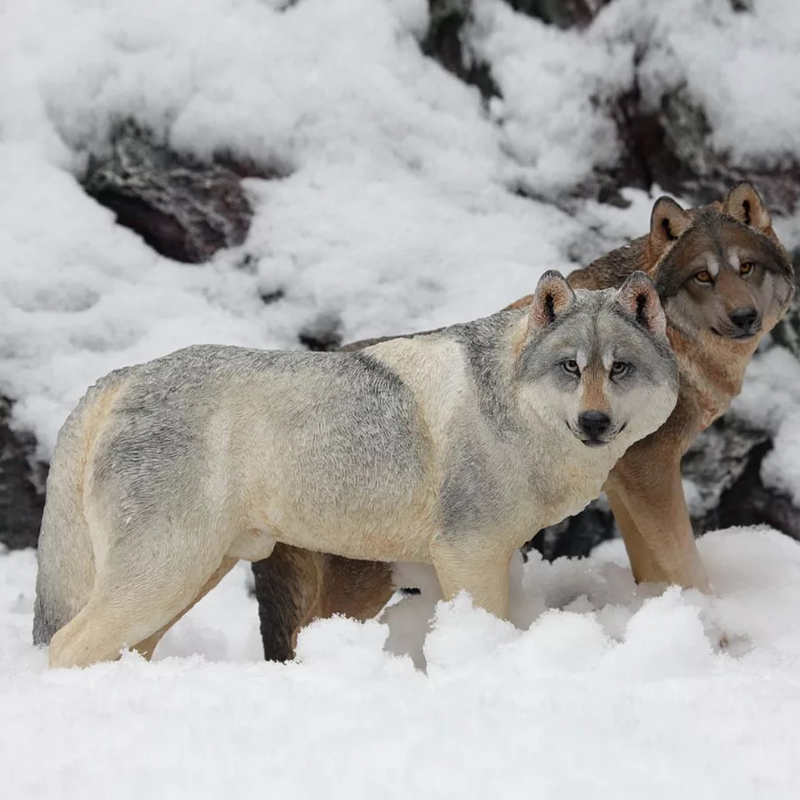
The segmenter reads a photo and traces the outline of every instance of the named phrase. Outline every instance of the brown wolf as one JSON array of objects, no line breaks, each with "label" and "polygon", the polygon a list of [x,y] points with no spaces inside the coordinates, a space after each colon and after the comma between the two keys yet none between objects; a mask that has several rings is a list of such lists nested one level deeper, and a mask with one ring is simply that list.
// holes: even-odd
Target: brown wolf
[{"label": "brown wolf", "polygon": [[[709,582],[697,550],[684,497],[679,461],[699,432],[721,415],[740,391],[745,369],[761,338],[774,327],[785,312],[794,292],[794,275],[789,257],[773,230],[770,215],[753,185],[742,181],[725,198],[706,207],[685,210],[668,197],[660,198],[654,205],[649,233],[568,276],[573,288],[618,288],[634,270],[642,270],[653,276],[667,316],[669,339],[678,359],[681,376],[680,394],[675,410],[659,430],[632,446],[616,465],[604,487],[625,542],[635,578],[640,582],[667,582],[709,591]],[[288,548],[276,552],[270,560],[253,565],[266,658],[290,659],[297,630],[313,618],[342,613],[362,619],[372,616],[393,594],[390,565],[371,562],[359,562]],[[528,295],[509,306],[520,307],[532,302]],[[375,341],[351,343],[347,349],[358,349]]]}]

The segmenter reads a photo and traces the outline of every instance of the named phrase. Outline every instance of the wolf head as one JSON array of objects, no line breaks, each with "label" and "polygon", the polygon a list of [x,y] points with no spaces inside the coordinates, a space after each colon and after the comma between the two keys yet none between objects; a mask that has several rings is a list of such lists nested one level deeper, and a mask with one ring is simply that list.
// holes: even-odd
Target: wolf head
[{"label": "wolf head", "polygon": [[670,324],[683,334],[694,337],[705,332],[717,337],[745,342],[754,340],[774,326],[786,310],[794,292],[794,275],[789,257],[774,233],[769,212],[754,187],[745,181],[736,185],[724,200],[699,209],[685,210],[670,198],[663,197],[656,201],[652,212],[650,238],[648,244],[654,279]]},{"label": "wolf head", "polygon": [[666,319],[654,285],[645,272],[635,271],[619,290],[573,291],[559,272],[551,271],[542,276],[530,305],[527,338],[519,358],[520,393],[542,418],[561,431],[567,430],[587,447],[601,447],[615,441],[628,445],[654,431],[667,419],[677,400],[679,382],[677,365],[666,336]]}]

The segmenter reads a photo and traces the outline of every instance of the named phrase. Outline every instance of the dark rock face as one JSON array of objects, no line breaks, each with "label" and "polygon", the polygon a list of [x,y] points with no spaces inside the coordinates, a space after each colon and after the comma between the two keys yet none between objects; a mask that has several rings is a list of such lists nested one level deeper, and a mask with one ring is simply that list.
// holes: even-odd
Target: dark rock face
[{"label": "dark rock face", "polygon": [[594,500],[581,513],[568,518],[557,524],[544,529],[522,548],[524,554],[535,548],[549,562],[561,557],[573,557],[582,558],[588,556],[595,547],[604,541],[614,538],[616,531],[613,516],[607,504],[600,500]]},{"label": "dark rock face", "polygon": [[429,9],[430,19],[429,28],[421,45],[423,53],[437,61],[440,65],[467,84],[476,86],[485,100],[500,96],[500,91],[492,77],[489,66],[478,58],[470,44],[466,34],[473,21],[472,0],[429,0]]},{"label": "dark rock face", "polygon": [[627,186],[650,190],[654,184],[671,193],[689,197],[695,205],[708,203],[725,195],[735,183],[741,180],[750,180],[757,186],[769,208],[776,214],[792,214],[800,197],[800,166],[792,163],[781,168],[755,166],[745,171],[729,163],[726,157],[713,151],[709,143],[711,129],[705,114],[692,100],[684,87],[664,96],[655,108],[644,96],[636,79],[633,88],[614,102],[610,111],[617,124],[623,154],[619,165],[609,174],[620,187]]},{"label": "dark rock face", "polygon": [[252,165],[243,165],[219,159],[211,163],[204,163],[186,155],[178,154],[157,143],[150,134],[131,123],[121,125],[112,140],[109,157],[91,161],[84,183],[86,192],[115,213],[120,224],[135,231],[155,250],[165,256],[182,262],[199,263],[207,260],[219,249],[238,245],[244,242],[253,213],[241,187],[241,177],[277,177],[277,170],[259,170]]},{"label": "dark rock face", "polygon": [[[485,101],[501,96],[500,89],[492,77],[490,65],[478,57],[470,42],[469,31],[474,22],[473,0],[428,0],[430,21],[427,33],[421,44],[422,52],[435,60],[447,70],[464,82],[477,87]],[[582,28],[587,26],[597,14],[610,0],[505,0],[515,10],[561,28],[575,27]]]},{"label": "dark rock face", "polygon": [[581,28],[585,27],[591,22],[602,7],[608,4],[609,0],[505,0],[515,10],[561,28],[577,27]]},{"label": "dark rock face", "polygon": [[322,313],[300,331],[298,338],[301,344],[311,351],[336,351],[342,344],[341,321],[337,316],[327,313]]},{"label": "dark rock face", "polygon": [[[760,478],[760,470],[763,459],[773,447],[772,442],[763,436],[761,441],[746,453],[746,457],[736,460],[736,477],[730,476],[725,489],[719,493],[718,503],[698,520],[693,520],[696,529],[701,531],[735,526],[770,525],[800,542],[800,513],[788,497],[764,487]],[[758,438],[759,432],[750,431],[744,434],[744,440]]]},{"label": "dark rock face", "polygon": [[35,442],[32,436],[13,431],[8,424],[12,404],[7,398],[0,396],[0,544],[15,549],[36,546],[44,503],[44,486],[46,478],[46,466],[33,460]]}]

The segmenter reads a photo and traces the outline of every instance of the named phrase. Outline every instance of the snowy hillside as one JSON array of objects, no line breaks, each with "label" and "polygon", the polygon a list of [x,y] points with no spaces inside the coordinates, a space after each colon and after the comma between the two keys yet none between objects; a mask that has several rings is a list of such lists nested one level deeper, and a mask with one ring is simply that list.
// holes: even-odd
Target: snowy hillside
[{"label": "snowy hillside", "polygon": [[[720,195],[738,178],[751,177],[777,214],[775,227],[788,249],[800,248],[800,8],[794,0],[571,0],[558,3],[488,0],[400,0],[0,0],[0,399],[9,398],[11,431],[32,435],[37,459],[49,460],[60,424],[91,382],[110,370],[200,341],[298,349],[310,335],[346,340],[434,327],[485,315],[530,292],[545,269],[569,270],[646,231],[653,200],[666,189],[689,205]],[[797,797],[800,776],[800,545],[773,530],[743,529],[705,536],[700,543],[719,596],[711,600],[671,590],[659,598],[634,587],[619,541],[599,548],[587,561],[518,564],[513,628],[457,603],[442,608],[424,647],[428,672],[417,671],[434,597],[409,598],[387,612],[390,654],[382,649],[388,627],[335,620],[315,625],[303,636],[298,664],[261,663],[256,613],[242,566],[170,633],[152,666],[131,657],[83,672],[46,673],[44,655],[29,646],[35,563],[30,549],[0,554],[0,795],[11,798],[268,796],[509,797]],[[124,125],[141,130],[162,150],[229,169],[250,208],[242,241],[197,264],[168,259],[88,192],[88,175],[109,156]],[[732,413],[774,442],[755,475],[790,507],[800,504],[800,362],[788,349],[767,342]],[[590,24],[562,28],[522,12],[551,6],[600,12]]]}]

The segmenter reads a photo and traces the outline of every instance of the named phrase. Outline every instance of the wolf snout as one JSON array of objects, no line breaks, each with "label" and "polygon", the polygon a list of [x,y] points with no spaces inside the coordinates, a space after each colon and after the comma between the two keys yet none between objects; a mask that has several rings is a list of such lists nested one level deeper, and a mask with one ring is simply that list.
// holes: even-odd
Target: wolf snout
[{"label": "wolf snout", "polygon": [[611,425],[611,419],[605,412],[594,410],[581,412],[578,417],[578,423],[580,430],[587,438],[581,440],[586,444],[590,446],[595,445],[601,445],[606,443],[602,438],[608,431]]},{"label": "wolf snout", "polygon": [[760,316],[757,310],[753,306],[736,308],[729,313],[729,319],[731,323],[734,337],[748,337],[756,334],[760,330],[761,322]]}]

